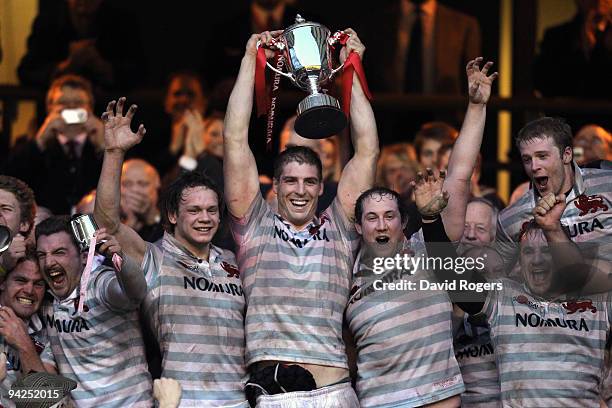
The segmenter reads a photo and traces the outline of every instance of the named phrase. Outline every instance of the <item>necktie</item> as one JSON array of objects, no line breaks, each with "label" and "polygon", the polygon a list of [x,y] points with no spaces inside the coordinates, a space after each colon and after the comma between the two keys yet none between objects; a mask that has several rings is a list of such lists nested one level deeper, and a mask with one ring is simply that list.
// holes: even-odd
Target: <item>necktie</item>
[{"label": "necktie", "polygon": [[73,140],[69,140],[71,141],[66,142],[67,150],[67,154],[68,158],[70,161],[74,161],[78,160],[77,147],[77,142]]},{"label": "necktie", "polygon": [[405,63],[404,90],[410,93],[421,93],[423,90],[423,75],[422,71],[423,59],[423,41],[422,16],[422,12],[419,5],[415,5],[415,11],[416,17],[411,30],[409,41],[410,41]]}]

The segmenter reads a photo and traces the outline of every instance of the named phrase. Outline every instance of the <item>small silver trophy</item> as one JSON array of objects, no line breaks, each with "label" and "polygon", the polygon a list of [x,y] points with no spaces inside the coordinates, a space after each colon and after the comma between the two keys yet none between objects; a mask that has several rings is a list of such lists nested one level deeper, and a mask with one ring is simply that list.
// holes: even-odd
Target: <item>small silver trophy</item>
[{"label": "small silver trophy", "polygon": [[[97,224],[94,218],[91,214],[74,214],[71,219],[71,224],[73,235],[78,243],[81,251],[87,250],[90,247],[90,243],[95,232],[98,228]],[[100,245],[100,242],[96,243]]]},{"label": "small silver trophy", "polygon": [[3,225],[0,225],[0,256],[4,252],[9,248],[12,241],[12,235],[11,230],[7,227]]},{"label": "small silver trophy", "polygon": [[274,48],[282,53],[288,72],[283,72],[277,69],[267,62],[268,68],[290,79],[294,85],[310,94],[300,102],[297,109],[297,118],[295,122],[295,131],[304,138],[317,139],[326,138],[338,133],[344,129],[347,123],[346,115],[342,112],[338,101],[325,93],[321,86],[331,80],[336,73],[342,69],[343,65],[333,69],[331,52],[336,41],[327,27],[315,22],[308,22],[298,14],[293,25],[285,29],[283,33],[275,39]]}]

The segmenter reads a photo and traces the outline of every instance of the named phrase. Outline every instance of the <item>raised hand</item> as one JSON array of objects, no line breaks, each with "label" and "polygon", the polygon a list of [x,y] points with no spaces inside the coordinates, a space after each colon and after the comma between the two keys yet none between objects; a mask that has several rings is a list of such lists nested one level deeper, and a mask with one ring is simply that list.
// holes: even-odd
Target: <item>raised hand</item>
[{"label": "raised hand", "polygon": [[560,219],[566,207],[565,195],[561,194],[556,196],[551,192],[538,200],[533,210],[533,214],[537,225],[545,232],[557,231],[561,229]]},{"label": "raised hand", "polygon": [[16,349],[20,350],[25,347],[31,344],[31,340],[28,333],[28,330],[23,320],[15,315],[14,311],[10,307],[4,306],[0,306],[0,334],[4,339],[4,341]]},{"label": "raised hand", "polygon": [[107,105],[107,110],[103,113],[102,118],[104,125],[104,129],[105,151],[120,151],[124,153],[132,147],[139,143],[147,131],[141,123],[136,133],[133,132],[130,127],[132,119],[137,109],[137,105],[131,105],[126,115],[123,115],[123,110],[126,99],[125,97],[121,97],[118,102],[112,101]]},{"label": "raised hand", "polygon": [[264,47],[267,59],[271,58],[275,55],[273,38],[274,39],[284,32],[281,30],[275,30],[273,31],[266,31],[259,34],[253,34],[247,42],[245,55],[255,57],[257,53],[257,43],[260,42],[260,47]]},{"label": "raised hand", "polygon": [[446,206],[448,202],[449,196],[447,192],[443,190],[443,185],[446,174],[444,170],[440,171],[440,177],[436,176],[431,168],[426,168],[426,175],[418,171],[416,180],[411,183],[413,187],[415,198],[415,203],[419,212],[422,216],[431,217],[438,215]]},{"label": "raised hand", "polygon": [[479,66],[483,59],[481,56],[476,59],[469,61],[466,67],[466,72],[468,80],[469,99],[470,103],[477,104],[486,104],[490,96],[493,81],[498,77],[498,73],[495,72],[489,76],[487,76],[489,70],[494,63],[490,61],[485,64],[481,70]]},{"label": "raised hand", "polygon": [[366,48],[359,38],[354,30],[350,28],[348,28],[342,31],[350,36],[345,46],[341,49],[339,57],[341,63],[344,63],[351,51],[355,51],[359,56],[362,60]]}]

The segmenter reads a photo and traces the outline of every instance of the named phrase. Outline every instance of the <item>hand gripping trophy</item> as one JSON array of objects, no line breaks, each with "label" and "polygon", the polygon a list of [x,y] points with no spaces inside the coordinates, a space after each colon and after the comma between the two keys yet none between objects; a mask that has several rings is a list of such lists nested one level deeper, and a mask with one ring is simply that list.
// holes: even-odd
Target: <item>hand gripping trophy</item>
[{"label": "hand gripping trophy", "polygon": [[[274,67],[267,60],[265,64],[269,69],[289,79],[297,87],[309,93],[307,97],[300,102],[297,108],[297,118],[295,122],[295,131],[304,138],[319,139],[329,137],[342,131],[347,123],[347,116],[341,109],[338,100],[327,94],[321,86],[329,83],[338,72],[355,60],[349,57],[341,66],[333,68],[332,55],[335,45],[345,43],[349,35],[339,31],[332,35],[328,28],[318,23],[305,21],[298,13],[294,24],[284,30],[282,34],[274,40],[272,44],[265,45],[258,43],[258,47],[267,47],[280,53],[288,72],[284,72]],[[266,54],[260,53],[264,59]],[[361,78],[363,84],[366,78]],[[352,80],[352,69],[350,75]]]}]

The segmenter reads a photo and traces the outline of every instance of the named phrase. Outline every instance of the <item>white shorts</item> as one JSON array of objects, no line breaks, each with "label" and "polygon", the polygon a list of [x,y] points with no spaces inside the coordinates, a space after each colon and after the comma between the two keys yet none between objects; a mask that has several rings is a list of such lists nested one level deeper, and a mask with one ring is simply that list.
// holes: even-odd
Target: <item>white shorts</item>
[{"label": "white shorts", "polygon": [[350,382],[338,384],[324,387],[310,391],[301,391],[272,395],[262,395],[257,398],[257,408],[359,408],[359,403],[355,392],[351,386]]}]

